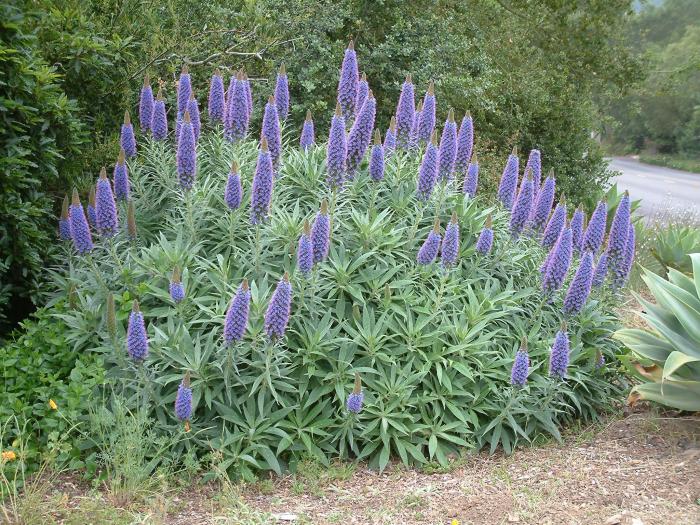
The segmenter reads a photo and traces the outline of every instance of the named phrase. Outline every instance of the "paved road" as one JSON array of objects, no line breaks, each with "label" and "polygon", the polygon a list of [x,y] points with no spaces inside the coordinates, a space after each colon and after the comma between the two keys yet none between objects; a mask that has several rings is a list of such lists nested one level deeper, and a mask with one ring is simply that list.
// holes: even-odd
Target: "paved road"
[{"label": "paved road", "polygon": [[619,188],[629,190],[632,200],[641,199],[642,203],[638,211],[649,218],[653,217],[667,220],[672,217],[689,213],[697,216],[700,212],[700,174],[686,172],[668,168],[641,163],[631,158],[616,157],[608,160],[611,169],[623,173],[615,179]]}]

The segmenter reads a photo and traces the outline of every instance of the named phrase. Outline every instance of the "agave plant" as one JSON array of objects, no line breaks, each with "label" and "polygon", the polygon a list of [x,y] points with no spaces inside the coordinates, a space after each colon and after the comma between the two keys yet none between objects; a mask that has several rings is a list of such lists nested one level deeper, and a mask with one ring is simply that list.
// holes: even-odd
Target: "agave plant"
[{"label": "agave plant", "polygon": [[653,257],[658,261],[662,268],[664,275],[672,268],[686,274],[690,274],[692,270],[691,258],[688,254],[700,252],[700,228],[687,226],[670,225],[664,228],[659,228],[652,245],[650,251]]},{"label": "agave plant", "polygon": [[631,404],[641,400],[648,400],[679,409],[694,411],[700,410],[700,253],[689,254],[693,272],[690,277],[675,269],[668,270],[668,281],[648,270],[644,270],[643,278],[655,298],[656,304],[637,297],[645,310],[640,314],[650,326],[650,330],[624,329],[617,332],[616,337],[630,349],[631,353],[625,360],[633,374],[644,382],[633,388],[629,398]]}]

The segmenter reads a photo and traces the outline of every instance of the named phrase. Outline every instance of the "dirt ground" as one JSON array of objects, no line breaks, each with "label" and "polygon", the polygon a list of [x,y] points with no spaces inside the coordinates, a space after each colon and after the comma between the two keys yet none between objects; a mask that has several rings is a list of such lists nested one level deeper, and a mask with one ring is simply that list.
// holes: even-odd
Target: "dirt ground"
[{"label": "dirt ground", "polygon": [[443,525],[493,524],[532,524],[671,525],[700,524],[700,417],[682,417],[641,411],[586,428],[572,429],[561,444],[553,443],[518,450],[511,456],[475,454],[460,458],[450,469],[406,469],[394,465],[381,474],[361,464],[339,463],[328,468],[314,464],[302,465],[297,474],[240,486],[219,487],[213,484],[162,490],[127,508],[114,504],[108,493],[91,488],[70,476],[59,477],[20,523],[58,523],[67,525],[106,524],[230,525],[288,524],[356,524],[379,525],[418,524]]}]

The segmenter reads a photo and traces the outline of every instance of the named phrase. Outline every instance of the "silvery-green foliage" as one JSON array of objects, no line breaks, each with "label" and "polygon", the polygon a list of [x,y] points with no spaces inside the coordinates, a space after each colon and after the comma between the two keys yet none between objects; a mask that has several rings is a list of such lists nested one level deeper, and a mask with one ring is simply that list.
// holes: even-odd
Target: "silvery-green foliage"
[{"label": "silvery-green foliage", "polygon": [[[392,456],[407,464],[437,461],[443,464],[462,447],[503,446],[506,451],[543,433],[559,437],[559,428],[577,418],[592,419],[608,408],[621,387],[613,365],[596,371],[594,361],[599,349],[611,363],[617,347],[610,337],[617,324],[608,298],[593,298],[570,324],[571,362],[566,381],[550,381],[547,371],[551,339],[560,327],[560,297],[551,305],[542,301],[539,271],[545,252],[531,238],[510,239],[507,212],[481,198],[469,199],[459,191],[462,181],[435,190],[427,204],[416,199],[417,158],[398,151],[387,159],[385,180],[372,183],[364,162],[355,178],[335,197],[325,190],[325,145],[311,146],[306,154],[294,146],[296,138],[285,137],[279,177],[275,180],[270,219],[258,227],[249,224],[250,186],[257,156],[257,144],[249,140],[229,145],[219,130],[202,132],[197,150],[199,170],[193,190],[185,195],[177,183],[174,147],[167,142],[141,141],[137,160],[129,161],[139,238],[132,242],[122,233],[111,241],[97,239],[92,262],[74,255],[53,274],[57,296],[76,286],[80,307],[64,316],[71,329],[68,337],[79,352],[102,352],[112,385],[135,406],[147,405],[163,433],[183,433],[183,426],[173,415],[174,396],[185,372],[190,371],[193,394],[192,430],[176,446],[204,455],[213,448],[221,452],[224,469],[248,479],[260,470],[285,471],[306,455],[327,463],[332,457],[358,457],[384,469]],[[296,247],[305,220],[313,221],[324,196],[330,203],[332,226],[330,255],[306,278],[296,270]],[[438,216],[443,232],[454,210],[460,227],[460,251],[457,264],[446,271],[437,263],[421,267],[416,262],[416,253]],[[285,338],[271,343],[263,332],[263,316],[274,289],[284,272],[289,271],[294,292],[291,320]],[[244,277],[249,280],[251,295],[250,322],[243,342],[225,347],[222,336],[226,309]],[[142,366],[129,362],[125,350],[125,328],[132,300],[137,298],[146,319],[151,354]],[[511,366],[522,336],[527,338],[531,369],[526,387],[515,390],[508,384]],[[240,166],[244,204],[230,212],[223,201],[227,175],[234,158]],[[475,253],[475,242],[489,212],[494,217],[494,249],[486,256]],[[349,414],[344,407],[357,371],[361,376],[365,402],[359,414]],[[176,306],[167,292],[173,266],[179,265],[187,298]],[[114,292],[117,308],[117,336],[111,338],[104,319],[107,292]],[[90,342],[96,331],[104,343],[96,348]],[[125,224],[125,204],[120,203],[121,224]]]}]

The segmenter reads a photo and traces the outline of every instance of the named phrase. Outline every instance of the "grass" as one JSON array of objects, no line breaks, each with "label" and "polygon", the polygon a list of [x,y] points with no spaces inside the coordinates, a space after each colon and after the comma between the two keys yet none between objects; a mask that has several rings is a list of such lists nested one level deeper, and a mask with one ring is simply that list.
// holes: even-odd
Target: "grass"
[{"label": "grass", "polygon": [[674,154],[675,155],[652,154],[640,154],[639,158],[640,162],[655,165],[662,166],[684,171],[695,173],[700,173],[700,158],[695,158]]}]

